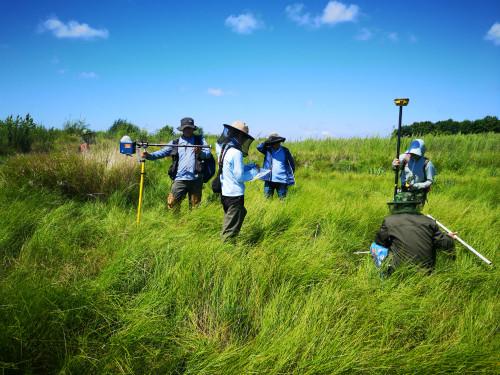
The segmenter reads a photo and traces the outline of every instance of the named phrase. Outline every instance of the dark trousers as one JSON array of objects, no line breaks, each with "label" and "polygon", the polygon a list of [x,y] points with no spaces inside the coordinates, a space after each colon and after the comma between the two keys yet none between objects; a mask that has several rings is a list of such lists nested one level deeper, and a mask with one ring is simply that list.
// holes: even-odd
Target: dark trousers
[{"label": "dark trousers", "polygon": [[244,206],[244,196],[230,197],[221,195],[221,202],[223,206],[224,214],[223,226],[221,236],[224,241],[231,239],[238,235],[240,231],[242,225],[247,212]]},{"label": "dark trousers", "polygon": [[274,194],[275,189],[280,200],[286,197],[288,188],[287,184],[269,181],[265,181],[264,186],[264,194],[266,198],[271,198]]},{"label": "dark trousers", "polygon": [[198,206],[200,204],[202,195],[203,181],[201,178],[194,180],[175,180],[172,184],[170,193],[167,199],[167,203],[169,208],[178,211],[180,207],[180,204],[187,194],[189,198],[189,204],[190,208]]}]

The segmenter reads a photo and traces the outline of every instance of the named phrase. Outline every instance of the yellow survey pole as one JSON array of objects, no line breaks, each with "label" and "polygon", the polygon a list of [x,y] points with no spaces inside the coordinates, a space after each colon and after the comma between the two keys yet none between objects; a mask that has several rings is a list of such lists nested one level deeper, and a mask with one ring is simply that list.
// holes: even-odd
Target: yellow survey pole
[{"label": "yellow survey pole", "polygon": [[145,168],[145,160],[140,160],[141,166],[140,183],[139,194],[139,198],[138,203],[137,214],[136,223],[139,224],[140,222],[142,205],[143,191],[144,182]]}]

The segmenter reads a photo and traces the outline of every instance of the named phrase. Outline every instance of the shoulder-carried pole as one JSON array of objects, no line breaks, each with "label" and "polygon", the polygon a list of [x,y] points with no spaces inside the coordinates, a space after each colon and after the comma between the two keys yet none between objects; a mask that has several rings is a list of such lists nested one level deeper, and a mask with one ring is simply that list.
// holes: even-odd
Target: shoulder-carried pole
[{"label": "shoulder-carried pole", "polygon": [[[487,264],[490,265],[493,263],[485,257],[459,237],[455,235],[455,239],[459,242],[470,251],[473,253],[483,261]],[[433,217],[430,215],[426,215],[426,216],[435,221],[437,225],[441,227],[445,232],[451,233],[452,231],[450,230],[445,226]]]}]

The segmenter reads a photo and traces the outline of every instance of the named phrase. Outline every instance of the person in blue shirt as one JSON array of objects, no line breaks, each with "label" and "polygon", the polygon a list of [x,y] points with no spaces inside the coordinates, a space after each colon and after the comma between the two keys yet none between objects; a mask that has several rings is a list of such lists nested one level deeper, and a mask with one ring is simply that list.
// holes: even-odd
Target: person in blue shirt
[{"label": "person in blue shirt", "polygon": [[239,234],[242,225],[247,212],[244,203],[245,182],[253,179],[260,170],[254,163],[244,164],[243,157],[248,155],[248,149],[254,138],[249,135],[249,128],[243,121],[235,121],[230,125],[224,124],[224,131],[217,143],[216,148],[219,159],[219,165],[223,164],[220,176],[221,188],[222,192],[221,197],[221,201],[224,212],[224,218],[221,236],[224,241],[231,240]]},{"label": "person in blue shirt", "polygon": [[181,124],[178,130],[182,132],[182,136],[177,140],[173,140],[160,150],[152,153],[145,152],[141,155],[148,160],[157,160],[170,156],[178,158],[176,163],[172,164],[178,168],[172,172],[174,179],[171,187],[171,191],[168,196],[167,201],[168,208],[178,211],[180,207],[180,202],[185,198],[186,194],[189,196],[189,203],[190,207],[197,206],[201,203],[203,182],[200,159],[209,159],[211,151],[207,148],[195,147],[171,147],[176,144],[180,146],[185,145],[208,145],[203,137],[194,135],[194,132],[197,128],[192,117],[181,118]]},{"label": "person in blue shirt", "polygon": [[295,182],[294,171],[295,173],[295,162],[289,150],[280,144],[287,139],[275,133],[271,133],[265,142],[262,143],[257,146],[258,151],[265,155],[264,158],[263,168],[271,170],[271,172],[262,178],[265,181],[264,186],[264,194],[267,198],[271,198],[276,190],[278,197],[281,199],[285,198],[287,194],[288,186],[293,185]]},{"label": "person in blue shirt", "polygon": [[436,173],[435,167],[431,161],[425,157],[426,148],[423,139],[414,139],[405,153],[400,155],[399,158],[394,159],[392,165],[394,169],[401,169],[401,175],[400,175],[402,191],[405,192],[411,192],[425,203],[429,191],[434,181]]}]

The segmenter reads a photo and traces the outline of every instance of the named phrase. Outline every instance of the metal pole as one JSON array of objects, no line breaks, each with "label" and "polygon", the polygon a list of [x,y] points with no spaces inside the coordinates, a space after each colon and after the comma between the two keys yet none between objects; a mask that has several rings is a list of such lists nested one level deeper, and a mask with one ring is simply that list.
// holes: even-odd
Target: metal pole
[{"label": "metal pole", "polygon": [[[455,239],[459,242],[465,247],[473,253],[487,264],[490,265],[493,263],[485,257],[459,237],[455,235]],[[425,215],[435,221],[437,225],[441,227],[444,230],[449,233],[453,232],[450,230],[445,226],[433,217],[430,215]]]},{"label": "metal pole", "polygon": [[207,148],[211,149],[213,147],[210,145],[187,145],[161,144],[151,143],[141,142],[137,142],[137,146],[138,148],[143,147],[148,147],[152,146],[153,147],[166,147],[164,146],[174,147],[181,148],[179,147],[196,148],[196,147],[203,148]]},{"label": "metal pole", "polygon": [[[396,159],[400,160],[399,159],[400,153],[401,133],[402,117],[402,113],[403,107],[399,105],[399,121],[398,125],[397,142],[397,146]],[[396,196],[398,188],[399,172],[400,167],[398,166],[395,171],[394,193],[394,197]]]}]

